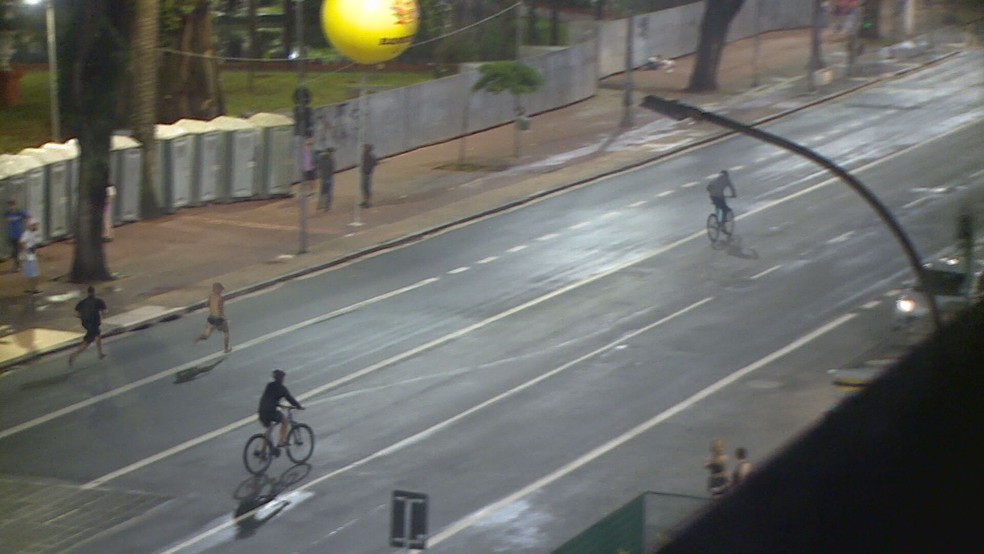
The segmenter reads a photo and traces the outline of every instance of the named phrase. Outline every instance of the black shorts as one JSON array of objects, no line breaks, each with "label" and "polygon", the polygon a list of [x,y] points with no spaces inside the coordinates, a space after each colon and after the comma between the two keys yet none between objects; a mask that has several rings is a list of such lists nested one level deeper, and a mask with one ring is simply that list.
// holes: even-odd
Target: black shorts
[{"label": "black shorts", "polygon": [[101,335],[100,328],[100,324],[95,322],[83,322],[82,324],[84,329],[87,331],[83,339],[84,343],[90,344],[97,338]]},{"label": "black shorts", "polygon": [[283,413],[278,410],[271,413],[262,413],[258,414],[259,419],[262,424],[266,427],[279,423],[283,420]]},{"label": "black shorts", "polygon": [[225,320],[223,317],[215,316],[207,316],[207,323],[217,328],[221,328],[225,324]]}]

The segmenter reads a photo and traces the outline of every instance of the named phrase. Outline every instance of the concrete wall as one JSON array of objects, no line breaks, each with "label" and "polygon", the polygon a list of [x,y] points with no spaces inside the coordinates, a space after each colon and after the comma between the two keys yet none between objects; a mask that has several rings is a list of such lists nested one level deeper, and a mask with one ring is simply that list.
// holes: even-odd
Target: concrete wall
[{"label": "concrete wall", "polygon": [[[704,11],[704,1],[636,16],[633,40],[633,67],[640,67],[649,56],[658,54],[668,58],[672,58],[694,53],[698,43],[700,25]],[[812,0],[747,0],[730,25],[728,40],[733,41],[755,35],[757,26],[762,32],[781,29],[797,28],[809,26],[812,20]],[[596,39],[598,46],[598,78],[606,77],[623,71],[625,67],[625,53],[627,22],[623,19],[607,21],[585,21],[572,23],[571,36],[580,39]]]},{"label": "concrete wall", "polygon": [[[510,94],[471,93],[470,88],[478,78],[477,66],[473,65],[456,75],[407,87],[369,94],[365,98],[367,115],[366,142],[374,144],[377,155],[384,157],[453,139],[465,132],[470,133],[487,129],[513,121],[515,113],[515,101]],[[544,85],[537,92],[521,96],[520,101],[528,115],[559,108],[593,96],[597,87],[594,44],[589,42],[570,47],[544,51],[521,60],[542,73],[545,79]],[[358,161],[359,100],[353,100],[314,109],[316,148],[331,146],[336,149],[336,162],[340,169],[355,166]]]}]

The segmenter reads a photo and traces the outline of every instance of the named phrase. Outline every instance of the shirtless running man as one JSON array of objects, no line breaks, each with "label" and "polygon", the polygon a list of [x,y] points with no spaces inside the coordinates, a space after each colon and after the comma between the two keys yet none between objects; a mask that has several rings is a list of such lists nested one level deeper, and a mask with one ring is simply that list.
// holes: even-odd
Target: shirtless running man
[{"label": "shirtless running man", "polygon": [[209,313],[207,320],[206,328],[200,336],[195,339],[195,343],[205,340],[209,338],[213,330],[219,330],[223,332],[224,336],[224,350],[226,354],[232,351],[229,345],[229,333],[228,322],[224,315],[224,299],[222,295],[224,288],[221,283],[217,282],[213,284],[211,292],[208,299]]}]

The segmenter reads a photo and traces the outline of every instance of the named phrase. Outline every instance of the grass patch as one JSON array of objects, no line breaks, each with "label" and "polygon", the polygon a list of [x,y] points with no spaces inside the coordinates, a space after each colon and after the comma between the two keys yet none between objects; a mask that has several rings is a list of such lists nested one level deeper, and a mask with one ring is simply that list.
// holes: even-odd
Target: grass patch
[{"label": "grass patch", "polygon": [[[21,106],[0,109],[0,153],[16,153],[25,148],[38,146],[50,140],[50,110],[48,76],[47,71],[30,71],[20,79]],[[227,114],[235,116],[265,112],[292,113],[293,93],[297,85],[296,72],[254,72],[251,90],[249,72],[225,70],[220,74]],[[312,91],[313,106],[332,104],[357,97],[362,76],[361,72],[307,72],[307,86]],[[371,92],[402,87],[433,79],[430,73],[394,73],[367,72],[367,86]]]}]

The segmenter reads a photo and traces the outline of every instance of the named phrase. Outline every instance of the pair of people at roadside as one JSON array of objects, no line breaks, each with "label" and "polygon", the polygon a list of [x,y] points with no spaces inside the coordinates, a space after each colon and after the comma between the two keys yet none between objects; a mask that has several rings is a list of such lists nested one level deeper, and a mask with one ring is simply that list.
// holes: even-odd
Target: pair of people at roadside
[{"label": "pair of people at roadside", "polygon": [[736,448],[735,455],[737,463],[729,476],[727,469],[727,457],[723,440],[718,438],[711,441],[710,446],[711,457],[705,462],[704,466],[709,472],[707,487],[712,498],[719,498],[745,481],[753,468],[747,458],[747,450],[742,447]]}]

